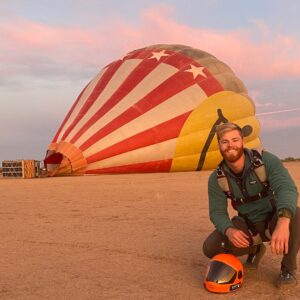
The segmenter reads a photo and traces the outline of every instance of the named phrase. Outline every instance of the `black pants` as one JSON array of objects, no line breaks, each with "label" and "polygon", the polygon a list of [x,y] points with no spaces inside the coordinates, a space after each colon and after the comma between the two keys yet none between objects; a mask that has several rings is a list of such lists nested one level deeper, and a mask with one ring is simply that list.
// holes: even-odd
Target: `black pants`
[{"label": "black pants", "polygon": [[[207,257],[211,258],[216,255],[220,253],[224,253],[226,250],[235,255],[240,256],[255,252],[257,246],[252,246],[245,248],[238,248],[229,242],[228,238],[219,232],[220,231],[215,230],[206,239],[203,244],[203,252]],[[288,268],[288,270],[293,271],[297,269],[296,257],[299,250],[300,244],[300,208],[297,207],[295,216],[291,219],[290,226],[289,249],[288,254],[283,254],[282,265]],[[243,218],[239,217],[235,217],[231,220],[236,228],[241,230],[249,236],[248,228]],[[255,226],[261,237],[264,243],[265,242],[270,240],[265,236],[265,222],[255,223]],[[274,230],[278,219],[275,213],[270,223],[271,235]]]}]

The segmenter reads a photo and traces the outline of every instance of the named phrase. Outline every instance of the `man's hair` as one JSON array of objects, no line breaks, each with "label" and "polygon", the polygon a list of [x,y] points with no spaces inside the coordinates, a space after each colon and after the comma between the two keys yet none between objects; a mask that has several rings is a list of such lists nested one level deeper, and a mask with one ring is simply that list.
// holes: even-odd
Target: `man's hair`
[{"label": "man's hair", "polygon": [[223,134],[230,131],[237,130],[240,134],[242,138],[243,136],[243,135],[241,127],[238,125],[237,124],[228,122],[229,123],[224,123],[216,126],[216,133],[218,141],[222,138]]}]

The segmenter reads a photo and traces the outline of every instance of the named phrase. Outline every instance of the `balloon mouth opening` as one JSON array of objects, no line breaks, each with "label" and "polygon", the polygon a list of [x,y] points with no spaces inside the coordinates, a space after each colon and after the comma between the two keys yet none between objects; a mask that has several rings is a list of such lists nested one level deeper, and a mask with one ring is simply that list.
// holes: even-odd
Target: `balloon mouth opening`
[{"label": "balloon mouth opening", "polygon": [[44,161],[44,163],[48,176],[60,176],[81,175],[85,173],[87,162],[83,155],[81,150],[67,142],[61,142],[57,144],[56,143],[50,144],[50,148],[47,152]]},{"label": "balloon mouth opening", "polygon": [[72,164],[68,157],[59,152],[51,151],[47,151],[49,152],[44,160],[44,164],[48,175],[50,176],[69,175],[73,173],[72,166]]}]

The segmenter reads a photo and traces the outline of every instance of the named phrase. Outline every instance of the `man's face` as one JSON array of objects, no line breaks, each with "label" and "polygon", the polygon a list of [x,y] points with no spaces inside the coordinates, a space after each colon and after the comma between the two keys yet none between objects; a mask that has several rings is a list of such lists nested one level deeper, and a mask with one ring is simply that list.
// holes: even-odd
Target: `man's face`
[{"label": "man's face", "polygon": [[222,155],[225,160],[231,162],[235,162],[240,159],[240,158],[243,154],[244,150],[244,144],[243,139],[240,134],[238,130],[233,130],[223,134],[219,142],[219,148]]}]

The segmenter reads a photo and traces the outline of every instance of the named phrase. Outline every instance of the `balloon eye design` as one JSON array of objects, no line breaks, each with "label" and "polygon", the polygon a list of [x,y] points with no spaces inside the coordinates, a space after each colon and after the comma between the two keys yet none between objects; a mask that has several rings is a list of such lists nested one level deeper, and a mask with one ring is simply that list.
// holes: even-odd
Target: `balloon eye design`
[{"label": "balloon eye design", "polygon": [[234,121],[242,127],[250,147],[259,147],[259,125],[255,115],[254,104],[247,95],[247,91],[243,83],[239,80],[228,66],[210,54],[190,47],[178,45],[155,45],[133,51],[103,68],[100,72],[82,91],[60,126],[47,150],[45,164],[50,175],[54,176],[63,175],[114,173],[148,172],[191,171],[214,168],[221,158],[218,152],[214,130],[216,122]]},{"label": "balloon eye design", "polygon": [[250,136],[253,131],[253,128],[249,125],[244,125],[246,126],[242,127],[242,132],[244,137],[246,137]]}]

